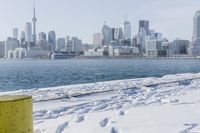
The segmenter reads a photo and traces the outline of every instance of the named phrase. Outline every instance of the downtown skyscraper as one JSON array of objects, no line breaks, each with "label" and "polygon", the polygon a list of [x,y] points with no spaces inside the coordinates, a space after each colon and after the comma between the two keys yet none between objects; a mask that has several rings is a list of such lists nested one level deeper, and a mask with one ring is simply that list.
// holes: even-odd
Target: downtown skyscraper
[{"label": "downtown skyscraper", "polygon": [[139,32],[143,32],[143,30],[147,33],[145,34],[149,34],[149,21],[147,20],[140,20],[139,23]]},{"label": "downtown skyscraper", "polygon": [[130,22],[126,20],[126,22],[125,20],[122,27],[123,31],[123,39],[126,40],[131,40],[131,23]]},{"label": "downtown skyscraper", "polygon": [[48,34],[48,38],[49,48],[51,52],[54,52],[56,49],[56,35],[55,31],[50,31]]},{"label": "downtown skyscraper", "polygon": [[197,11],[194,16],[193,21],[193,40],[195,40],[200,39],[200,11]]},{"label": "downtown skyscraper", "polygon": [[32,24],[29,22],[28,21],[25,25],[25,41],[29,44],[27,45],[31,46],[32,38]]}]

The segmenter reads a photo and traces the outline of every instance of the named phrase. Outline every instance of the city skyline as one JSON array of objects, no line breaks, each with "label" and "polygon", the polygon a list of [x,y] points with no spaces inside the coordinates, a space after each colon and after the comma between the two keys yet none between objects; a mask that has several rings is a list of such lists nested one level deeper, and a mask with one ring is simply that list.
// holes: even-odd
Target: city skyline
[{"label": "city skyline", "polygon": [[[183,0],[169,1],[167,2],[163,0],[159,1],[149,2],[146,0],[142,0],[142,2],[138,0],[130,1],[131,0],[123,1],[114,1],[112,0],[108,1],[94,2],[91,0],[87,0],[87,2],[83,2],[79,0],[74,1],[70,0],[66,1],[62,0],[58,1],[48,1],[46,0],[40,1],[36,0],[36,15],[38,20],[37,25],[37,34],[43,31],[47,33],[52,30],[56,31],[58,37],[64,37],[68,35],[73,36],[77,36],[83,40],[83,42],[92,43],[92,39],[93,33],[100,32],[104,21],[111,27],[118,27],[124,20],[126,15],[132,26],[132,36],[138,33],[138,21],[142,19],[147,19],[151,22],[150,27],[153,29],[157,29],[158,32],[162,32],[164,36],[171,40],[177,37],[182,39],[186,39],[191,40],[192,36],[193,26],[193,22],[194,12],[197,11],[199,2],[196,0],[188,1],[190,0]],[[0,16],[4,20],[0,22],[1,32],[0,40],[6,40],[7,36],[12,36],[12,28],[18,28],[20,33],[24,28],[25,22],[32,22],[33,12],[33,0],[20,0],[23,1],[19,3],[15,1],[7,0],[8,1],[3,0]],[[155,7],[157,8],[153,10],[149,8]],[[46,3],[49,6],[45,6]],[[94,19],[95,15],[97,17]],[[5,12],[7,13],[5,16]]]}]

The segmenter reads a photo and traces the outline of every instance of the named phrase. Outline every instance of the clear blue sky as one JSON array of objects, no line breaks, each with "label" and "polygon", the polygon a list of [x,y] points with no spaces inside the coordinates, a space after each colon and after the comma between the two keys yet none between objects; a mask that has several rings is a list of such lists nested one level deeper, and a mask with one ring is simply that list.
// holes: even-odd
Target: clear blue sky
[{"label": "clear blue sky", "polygon": [[[136,34],[138,30],[138,20],[142,19],[146,19],[150,20],[150,28],[158,31],[163,33],[165,37],[169,38],[171,40],[177,37],[185,39],[191,39],[192,35],[193,19],[194,14],[196,10],[200,9],[200,0],[36,0],[37,27],[37,33],[42,31],[47,32],[51,30],[55,30],[58,37],[64,37],[68,35],[72,36],[76,36],[80,37],[83,41],[88,43],[92,42],[92,35],[96,32],[100,32],[104,21],[109,25],[113,27],[119,26],[124,20],[124,16],[128,16],[128,20],[131,21],[133,34]],[[7,37],[12,35],[12,29],[15,27],[19,28],[19,31],[24,30],[24,26],[25,22],[31,21],[32,17],[33,0],[0,0],[1,4],[0,5],[0,39],[4,41]]]}]

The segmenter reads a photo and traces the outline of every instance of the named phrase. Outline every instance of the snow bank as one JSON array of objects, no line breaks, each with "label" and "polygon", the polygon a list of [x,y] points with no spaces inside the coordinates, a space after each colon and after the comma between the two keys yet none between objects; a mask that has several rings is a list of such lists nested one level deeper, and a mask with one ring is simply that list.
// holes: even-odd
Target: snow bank
[{"label": "snow bank", "polygon": [[179,133],[200,132],[200,114],[199,116],[200,108],[200,73],[194,74],[189,73],[187,74],[167,75],[160,78],[151,77],[147,78],[133,79],[113,81],[76,85],[65,86],[52,88],[46,88],[27,90],[22,90],[14,92],[7,92],[1,93],[1,95],[8,94],[28,94],[33,96],[34,102],[34,129],[35,133],[95,133],[131,133],[135,132],[140,133],[174,133],[181,132]]}]

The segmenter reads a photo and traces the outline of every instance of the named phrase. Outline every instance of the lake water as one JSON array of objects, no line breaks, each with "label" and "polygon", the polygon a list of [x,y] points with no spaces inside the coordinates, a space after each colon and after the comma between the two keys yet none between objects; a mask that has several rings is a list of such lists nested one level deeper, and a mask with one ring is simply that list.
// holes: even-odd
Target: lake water
[{"label": "lake water", "polygon": [[146,77],[160,77],[167,74],[188,73],[193,73],[200,72],[200,59],[71,59],[67,60],[0,60],[0,91],[8,91],[24,89],[31,89],[36,88],[51,87],[67,85],[73,84],[88,83],[101,81],[105,81],[123,79],[137,78]]}]

